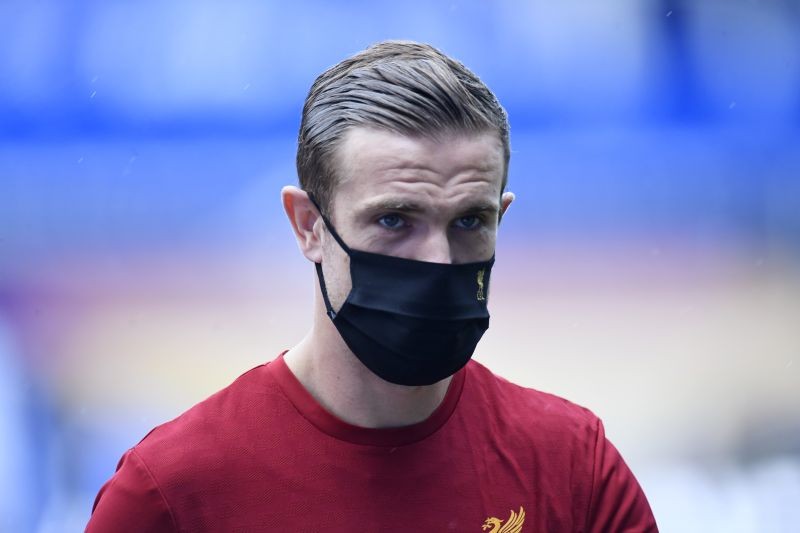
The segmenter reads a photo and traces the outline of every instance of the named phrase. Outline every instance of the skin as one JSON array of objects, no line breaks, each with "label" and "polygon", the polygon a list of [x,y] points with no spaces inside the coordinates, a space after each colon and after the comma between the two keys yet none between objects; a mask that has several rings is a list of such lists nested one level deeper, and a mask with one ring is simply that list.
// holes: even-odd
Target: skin
[{"label": "skin", "polygon": [[[380,130],[357,127],[348,131],[336,154],[342,180],[336,189],[332,201],[332,224],[348,246],[353,249],[435,263],[465,263],[486,260],[494,253],[499,219],[514,199],[513,193],[502,192],[503,150],[497,134],[448,135],[436,139],[408,137]],[[430,416],[445,396],[451,377],[428,386],[405,386],[389,383],[370,372],[348,348],[326,314],[321,292],[317,282],[312,329],[303,340],[285,355],[287,365],[312,396],[331,413],[348,423],[367,428],[398,427],[417,423]],[[305,192],[293,185],[282,188],[282,201],[302,254],[312,262],[321,262],[332,306],[338,311],[350,291],[349,258],[327,230],[322,219]]]}]

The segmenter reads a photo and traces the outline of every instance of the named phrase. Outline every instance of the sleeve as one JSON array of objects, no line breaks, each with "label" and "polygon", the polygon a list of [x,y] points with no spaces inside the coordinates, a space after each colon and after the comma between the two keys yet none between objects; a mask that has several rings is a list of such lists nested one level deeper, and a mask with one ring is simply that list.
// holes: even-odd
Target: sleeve
[{"label": "sleeve", "polygon": [[173,514],[158,485],[143,460],[134,448],[125,453],[119,463],[115,474],[100,490],[95,500],[91,516],[86,528],[86,533],[165,532],[174,532],[178,530]]},{"label": "sleeve", "polygon": [[592,491],[585,530],[589,532],[642,533],[657,533],[658,529],[652,511],[643,491],[633,474],[615,447],[606,439],[603,424],[597,420],[597,438],[595,446]]}]

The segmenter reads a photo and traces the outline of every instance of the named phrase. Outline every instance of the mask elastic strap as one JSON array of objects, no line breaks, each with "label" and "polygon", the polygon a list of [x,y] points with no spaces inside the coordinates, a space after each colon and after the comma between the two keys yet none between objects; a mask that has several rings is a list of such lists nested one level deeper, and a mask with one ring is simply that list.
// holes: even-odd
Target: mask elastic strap
[{"label": "mask elastic strap", "polygon": [[328,296],[323,274],[322,269],[321,263],[315,263],[315,266],[321,290],[326,308],[327,313],[330,318],[333,319],[336,317],[336,313],[333,309]]},{"label": "mask elastic strap", "polygon": [[[328,295],[321,264],[315,262],[315,266],[323,298],[328,316],[332,319],[336,318],[336,313],[333,309],[330,301]],[[330,223],[311,193],[307,192],[308,198],[317,209],[326,227],[343,250],[349,254],[349,249]]]},{"label": "mask elastic strap", "polygon": [[336,241],[346,253],[350,254],[350,249],[336,231],[333,226],[323,212],[316,200],[310,192],[307,192],[308,198],[317,209],[326,227]]}]

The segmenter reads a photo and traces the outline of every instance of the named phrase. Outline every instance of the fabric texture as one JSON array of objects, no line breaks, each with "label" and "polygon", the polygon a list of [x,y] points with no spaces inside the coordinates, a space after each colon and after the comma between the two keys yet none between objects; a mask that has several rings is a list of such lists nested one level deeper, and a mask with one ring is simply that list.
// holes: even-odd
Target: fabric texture
[{"label": "fabric texture", "polygon": [[353,426],[331,415],[310,396],[280,356],[272,362],[252,369],[227,387],[174,420],[157,427],[122,457],[116,473],[99,491],[87,532],[140,532],[281,531],[304,532],[396,531],[579,532],[656,532],[656,524],[641,488],[615,448],[606,438],[601,421],[589,411],[558,397],[511,384],[473,360],[454,376],[442,404],[425,422],[401,428],[372,429]]}]

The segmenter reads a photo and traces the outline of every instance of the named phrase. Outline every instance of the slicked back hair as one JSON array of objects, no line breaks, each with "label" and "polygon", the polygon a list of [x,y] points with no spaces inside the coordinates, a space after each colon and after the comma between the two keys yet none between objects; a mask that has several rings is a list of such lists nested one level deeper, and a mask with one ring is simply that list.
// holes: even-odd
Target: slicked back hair
[{"label": "slicked back hair", "polygon": [[429,45],[407,41],[386,41],[374,45],[328,69],[315,80],[305,101],[299,134],[296,164],[301,187],[313,195],[326,215],[331,216],[332,196],[339,179],[335,162],[335,153],[350,128],[357,126],[379,129],[412,137],[436,138],[448,134],[469,134],[496,133],[504,149],[503,189],[506,184],[510,150],[507,114],[494,95],[480,79],[462,64]]}]

